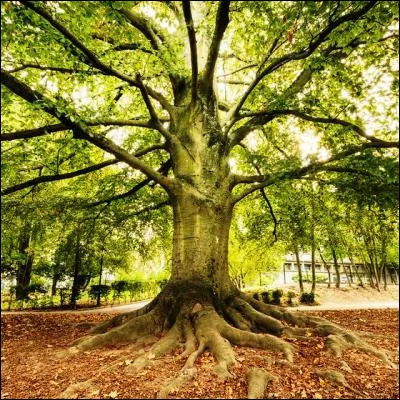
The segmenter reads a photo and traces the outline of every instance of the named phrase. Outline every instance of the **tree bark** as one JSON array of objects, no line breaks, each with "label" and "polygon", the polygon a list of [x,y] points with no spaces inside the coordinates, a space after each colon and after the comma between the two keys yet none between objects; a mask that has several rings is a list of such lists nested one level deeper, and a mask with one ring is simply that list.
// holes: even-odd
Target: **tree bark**
[{"label": "tree bark", "polygon": [[[314,232],[312,232],[311,254],[311,261],[312,279],[312,283],[311,292],[314,293],[316,288],[316,280],[315,261],[315,247]],[[313,230],[315,229],[313,228],[312,228]]]},{"label": "tree bark", "polygon": [[70,306],[73,308],[76,308],[76,304],[79,293],[79,283],[78,279],[80,267],[80,238],[79,231],[76,238],[75,255],[74,265],[73,276],[73,282],[71,292]]},{"label": "tree bark", "polygon": [[53,275],[52,282],[51,292],[51,296],[55,296],[56,294],[57,288],[57,284],[60,278],[61,274],[57,272],[56,271]]},{"label": "tree bark", "polygon": [[296,263],[297,264],[299,281],[300,292],[303,293],[304,289],[302,275],[301,266],[300,262],[299,251],[297,247],[296,247],[295,251]]},{"label": "tree bark", "polygon": [[212,288],[213,292],[220,297],[228,296],[233,291],[233,284],[229,276],[228,267],[228,243],[229,231],[233,208],[226,204],[219,206],[212,202],[200,201],[186,193],[176,197],[173,202],[174,222],[172,268],[170,282],[174,283],[183,284],[193,281],[202,286]]},{"label": "tree bark", "polygon": [[326,287],[330,288],[331,286],[331,276],[330,267],[326,262],[323,256],[320,248],[318,248],[319,253],[322,261],[328,273],[328,286]]},{"label": "tree bark", "polygon": [[28,223],[26,223],[23,228],[19,241],[19,253],[25,255],[25,260],[20,263],[17,273],[16,282],[16,300],[23,300],[26,296],[26,290],[30,283],[31,277],[32,268],[34,259],[34,253],[29,248],[31,241],[31,225]]},{"label": "tree bark", "polygon": [[339,266],[337,260],[336,252],[334,247],[331,247],[332,255],[334,261],[334,265],[336,277],[336,281],[335,284],[336,288],[340,288],[340,275]]}]

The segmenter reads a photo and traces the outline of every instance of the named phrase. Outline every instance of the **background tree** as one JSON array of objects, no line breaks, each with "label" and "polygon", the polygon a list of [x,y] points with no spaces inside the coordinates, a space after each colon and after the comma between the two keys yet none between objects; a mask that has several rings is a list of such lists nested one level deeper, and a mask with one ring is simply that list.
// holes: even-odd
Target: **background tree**
[{"label": "background tree", "polygon": [[[173,244],[170,280],[157,298],[140,311],[117,317],[93,330],[93,335],[76,343],[78,351],[120,341],[133,341],[140,336],[159,333],[165,328],[170,330],[150,352],[134,362],[128,369],[133,369],[178,346],[181,333],[186,339],[187,353],[192,353],[183,370],[192,369],[195,358],[208,347],[218,362],[215,370],[221,377],[230,377],[229,368],[235,361],[234,352],[228,342],[263,347],[284,353],[288,360],[292,361],[292,347],[279,336],[292,335],[294,330],[281,322],[316,328],[319,334],[338,338],[326,341],[329,347],[338,342],[372,352],[357,336],[350,341],[342,329],[326,322],[267,307],[240,294],[229,278],[227,257],[230,225],[234,207],[242,200],[260,190],[289,180],[342,173],[386,183],[388,175],[378,168],[366,175],[357,158],[366,154],[377,163],[392,164],[397,157],[396,124],[392,122],[397,108],[396,72],[398,11],[395,2],[181,2],[2,2],[2,94],[3,140],[7,142],[2,195],[11,195],[14,201],[30,187],[90,174],[93,184],[89,191],[74,199],[75,203],[110,202],[95,182],[96,171],[110,167],[110,176],[106,187],[115,189],[114,199],[138,193],[151,193],[148,198],[140,197],[147,211],[171,204],[173,213]],[[55,171],[47,168],[32,171],[23,179],[15,173],[14,164],[23,162],[26,154],[43,162],[63,141],[68,150],[60,169],[60,156],[54,161]],[[299,137],[305,132],[320,143],[322,153],[303,158]],[[260,336],[252,332],[261,328],[272,334]],[[124,174],[113,168],[124,164],[129,167]],[[390,363],[383,353],[374,352],[386,362]],[[71,141],[78,157],[72,156]],[[26,127],[25,120],[36,122]],[[200,344],[196,351],[194,336]],[[23,144],[14,147],[15,140]]]}]

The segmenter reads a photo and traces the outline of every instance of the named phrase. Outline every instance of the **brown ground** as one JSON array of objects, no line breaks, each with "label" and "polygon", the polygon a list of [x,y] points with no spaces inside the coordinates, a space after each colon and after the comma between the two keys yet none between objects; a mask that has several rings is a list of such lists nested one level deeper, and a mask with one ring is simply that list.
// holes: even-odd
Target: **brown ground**
[{"label": "brown ground", "polygon": [[[398,371],[391,369],[374,357],[355,350],[348,350],[342,358],[351,368],[353,372],[341,371],[341,360],[334,358],[323,350],[323,338],[311,337],[307,343],[289,339],[297,348],[293,367],[279,363],[284,357],[264,350],[235,347],[239,364],[232,370],[238,377],[225,383],[210,372],[215,361],[207,351],[197,360],[198,374],[192,382],[187,384],[172,396],[176,398],[245,398],[247,393],[245,373],[252,366],[264,368],[280,379],[267,385],[265,396],[271,398],[387,398],[392,399],[399,398]],[[2,386],[1,398],[57,398],[72,383],[92,378],[100,367],[120,357],[129,355],[124,347],[92,350],[66,360],[60,360],[55,357],[55,352],[66,348],[71,341],[85,334],[89,328],[74,326],[81,321],[102,321],[111,317],[112,313],[86,314],[78,313],[42,314],[10,314],[1,316],[2,336],[1,374]],[[90,398],[155,398],[157,391],[179,372],[185,361],[178,358],[179,352],[166,356],[133,376],[122,373],[126,363],[135,358],[137,351],[113,371],[102,372],[96,379]],[[376,346],[393,352],[393,360],[398,367],[398,310],[380,309],[305,312],[327,318],[348,328],[378,334],[379,338],[365,340]],[[342,372],[350,385],[362,394],[357,394],[343,387],[338,387],[315,374],[315,368],[331,368]]]}]

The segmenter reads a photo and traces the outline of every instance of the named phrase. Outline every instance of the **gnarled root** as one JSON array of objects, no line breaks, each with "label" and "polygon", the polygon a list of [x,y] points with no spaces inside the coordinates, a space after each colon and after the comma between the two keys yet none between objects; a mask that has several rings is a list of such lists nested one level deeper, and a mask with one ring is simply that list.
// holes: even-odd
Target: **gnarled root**
[{"label": "gnarled root", "polygon": [[317,375],[326,379],[330,381],[338,386],[342,386],[350,390],[359,395],[362,393],[358,391],[358,390],[350,386],[342,373],[332,370],[322,370],[316,369],[315,371],[316,375]]},{"label": "gnarled root", "polygon": [[[147,343],[153,343],[152,347],[133,361],[129,360],[132,356],[124,356],[125,364],[129,364],[125,369],[126,373],[133,374],[149,365],[156,359],[174,351],[179,347],[184,347],[179,359],[186,359],[182,368],[176,376],[168,380],[158,394],[158,398],[166,398],[192,379],[197,373],[196,360],[205,350],[209,350],[216,362],[213,371],[221,379],[228,379],[233,377],[232,367],[237,363],[232,345],[254,347],[283,354],[286,360],[277,360],[283,364],[295,367],[293,360],[294,347],[284,338],[310,339],[315,336],[327,337],[325,347],[340,357],[345,349],[355,348],[374,355],[390,366],[394,367],[386,353],[363,341],[359,336],[340,327],[324,319],[296,312],[289,312],[285,308],[266,304],[239,293],[224,300],[214,298],[212,290],[201,287],[190,286],[180,287],[170,286],[147,306],[132,313],[121,314],[91,330],[89,335],[74,342],[72,347],[66,353],[73,354],[103,346],[130,342],[130,350]],[[266,371],[256,369],[248,372],[247,377],[249,387],[248,398],[262,398],[267,383],[275,378]],[[61,395],[65,398],[72,393],[82,392],[85,388],[92,389],[93,378],[89,381],[72,385]],[[340,373],[328,375],[337,378],[337,384],[347,385]],[[120,359],[103,368],[117,368],[123,364]]]},{"label": "gnarled root", "polygon": [[260,368],[250,368],[246,373],[246,378],[248,385],[248,390],[247,399],[256,399],[263,398],[264,396],[265,389],[268,383],[273,380],[277,379],[276,377],[264,370]]},{"label": "gnarled root", "polygon": [[249,301],[252,306],[258,310],[288,324],[295,325],[295,327],[284,327],[281,334],[289,337],[306,338],[311,335],[327,337],[325,347],[333,353],[336,357],[341,357],[344,351],[353,348],[373,355],[380,359],[385,364],[392,368],[396,368],[390,360],[388,356],[384,351],[377,349],[364,341],[357,335],[344,329],[337,325],[323,318],[305,315],[299,312],[287,312],[284,308],[265,304],[247,296],[242,295],[241,297]]}]

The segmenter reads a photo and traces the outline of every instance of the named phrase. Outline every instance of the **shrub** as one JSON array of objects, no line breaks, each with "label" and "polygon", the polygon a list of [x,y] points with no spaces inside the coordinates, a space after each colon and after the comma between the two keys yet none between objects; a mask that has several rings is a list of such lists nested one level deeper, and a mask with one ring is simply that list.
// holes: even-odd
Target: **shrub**
[{"label": "shrub", "polygon": [[128,290],[129,286],[129,281],[125,280],[118,280],[120,281],[115,281],[111,283],[111,287],[113,290],[113,298],[119,298],[122,294],[124,292]]},{"label": "shrub", "polygon": [[315,302],[315,294],[312,292],[309,293],[305,292],[303,293],[302,293],[300,297],[300,301],[301,303],[310,304],[314,304]]},{"label": "shrub", "polygon": [[135,296],[140,293],[143,289],[143,282],[139,281],[131,281],[129,282],[128,283],[128,289],[130,297],[130,301],[132,301]]},{"label": "shrub", "polygon": [[292,291],[288,291],[287,294],[288,301],[288,305],[292,306],[293,304],[294,306],[294,298],[296,297],[296,293]]},{"label": "shrub", "polygon": [[111,287],[108,285],[91,285],[89,293],[89,295],[92,299],[96,299],[99,294],[101,298],[106,299],[109,293],[110,293]]},{"label": "shrub", "polygon": [[270,304],[271,300],[271,291],[265,291],[261,293],[261,297],[263,302],[269,304]]},{"label": "shrub", "polygon": [[281,289],[277,289],[272,291],[272,303],[276,305],[280,305],[281,303],[281,298],[283,295],[283,291]]}]

